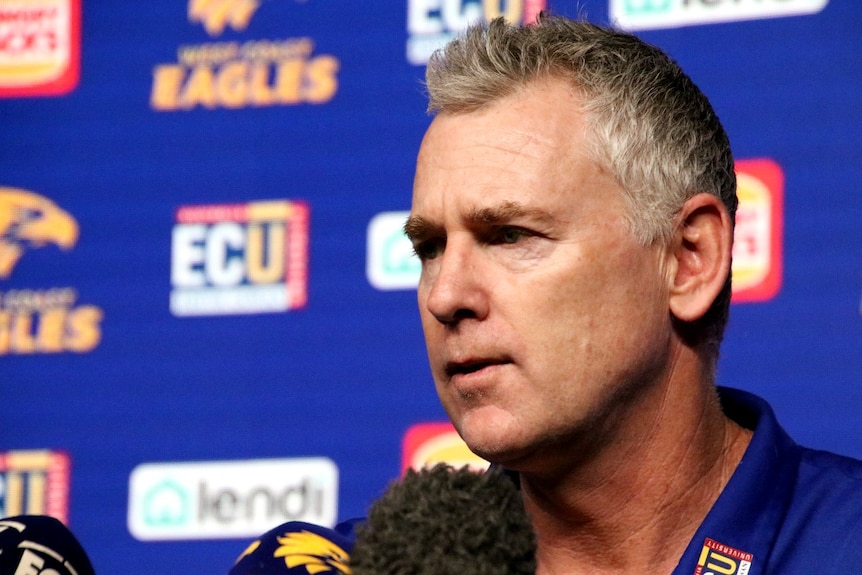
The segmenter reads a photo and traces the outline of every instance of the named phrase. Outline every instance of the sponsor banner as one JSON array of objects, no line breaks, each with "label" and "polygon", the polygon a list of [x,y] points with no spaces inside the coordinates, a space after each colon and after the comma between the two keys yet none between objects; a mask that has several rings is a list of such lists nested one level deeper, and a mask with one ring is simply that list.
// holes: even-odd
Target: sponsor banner
[{"label": "sponsor banner", "polygon": [[748,575],[753,561],[753,555],[720,543],[710,538],[706,538],[695,570],[693,575],[709,575],[718,573],[724,575]]},{"label": "sponsor banner", "polygon": [[402,444],[402,474],[411,468],[417,470],[440,463],[446,463],[456,468],[467,466],[479,470],[487,469],[490,463],[473,453],[459,435],[451,423],[445,422],[438,423],[421,423],[410,427],[404,437]]},{"label": "sponsor banner", "polygon": [[286,521],[304,521],[327,527],[334,526],[337,516],[338,469],[329,458],[318,458],[162,463],[146,463],[137,466],[131,473],[129,487],[128,529],[135,538],[146,541],[161,540],[186,540],[254,537]]},{"label": "sponsor banner", "polygon": [[[267,39],[255,37],[238,41],[221,41],[178,46],[176,63],[157,64],[154,68],[150,105],[156,111],[185,111],[197,108],[212,109],[230,109],[271,106],[290,106],[302,104],[323,104],[333,99],[338,90],[339,59],[332,55],[316,53],[314,40],[306,37]],[[258,0],[188,0],[188,19],[191,24],[200,24],[211,37],[218,37],[228,28],[241,33],[245,32],[261,5]]]},{"label": "sponsor banner", "polygon": [[20,97],[61,95],[70,92],[78,83],[80,63],[80,31],[81,13],[80,0],[0,0],[0,97]]},{"label": "sponsor banner", "polygon": [[240,204],[183,206],[177,210],[172,242],[170,310],[176,316],[194,316],[269,313],[281,312],[305,306],[307,298],[308,232],[308,205],[302,201],[270,200]]},{"label": "sponsor banner", "polygon": [[828,4],[828,0],[610,0],[610,18],[619,27],[632,30],[667,28],[704,24],[813,14],[819,12]]},{"label": "sponsor banner", "polygon": [[19,450],[0,453],[0,517],[8,517],[20,515],[49,515],[67,524],[70,477],[70,460],[67,454],[63,452],[47,450]]},{"label": "sponsor banner", "polygon": [[404,233],[403,227],[410,211],[381,212],[372,218],[367,228],[367,248],[366,271],[367,279],[372,286],[380,290],[411,289],[417,287],[421,270],[421,262],[415,254],[411,243]]},{"label": "sponsor banner", "polygon": [[406,57],[409,63],[416,65],[425,65],[433,52],[463,31],[471,24],[478,22],[487,22],[501,16],[510,22],[521,24],[534,22],[539,13],[547,7],[547,0],[408,0],[408,5]]},{"label": "sponsor banner", "polygon": [[779,291],[782,277],[783,193],[783,175],[780,165],[768,159],[739,160],[736,164],[738,205],[734,237],[732,273],[733,302],[753,302],[771,300]]},{"label": "sponsor banner", "polygon": [[[42,354],[66,352],[85,353],[94,350],[101,342],[101,324],[104,314],[101,307],[77,304],[78,294],[74,287],[53,287],[48,289],[10,289],[0,292],[0,356],[22,354]],[[68,252],[76,245],[79,235],[79,228],[75,218],[49,199],[30,191],[0,186],[0,280],[9,279],[20,262],[30,251],[52,246]]]}]

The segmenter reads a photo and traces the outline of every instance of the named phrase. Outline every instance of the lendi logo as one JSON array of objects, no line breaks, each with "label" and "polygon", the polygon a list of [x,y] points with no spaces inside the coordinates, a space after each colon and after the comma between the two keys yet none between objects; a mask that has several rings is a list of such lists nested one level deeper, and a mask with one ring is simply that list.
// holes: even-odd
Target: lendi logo
[{"label": "lendi logo", "polygon": [[813,14],[822,10],[827,4],[829,0],[610,0],[610,17],[618,26],[632,30],[641,29],[666,28],[701,24]]},{"label": "lendi logo", "polygon": [[413,289],[418,283],[421,272],[421,263],[414,253],[412,244],[404,233],[403,226],[409,214],[408,210],[395,212],[383,212],[375,215],[369,223],[367,230],[366,271],[367,279],[371,285],[380,290]]},{"label": "lendi logo", "polygon": [[289,521],[303,521],[329,527],[335,523],[337,511],[338,469],[330,459],[319,458],[167,463],[146,463],[135,468],[130,476],[128,522],[129,531],[140,540],[210,539],[255,536],[275,525]]}]

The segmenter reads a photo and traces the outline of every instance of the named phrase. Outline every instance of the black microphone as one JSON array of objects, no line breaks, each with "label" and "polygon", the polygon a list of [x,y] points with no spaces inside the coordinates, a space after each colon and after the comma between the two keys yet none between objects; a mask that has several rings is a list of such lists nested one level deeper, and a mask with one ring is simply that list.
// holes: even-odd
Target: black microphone
[{"label": "black microphone", "polygon": [[93,567],[83,548],[74,536],[63,523],[53,517],[41,515],[25,515],[0,519],[0,575],[94,575]]},{"label": "black microphone", "polygon": [[353,575],[532,575],[536,572],[536,537],[516,485],[501,469],[495,468],[482,472],[465,467],[456,470],[445,463],[417,471],[410,469],[402,479],[391,484],[379,499],[372,503],[366,523],[356,526],[356,540],[348,563]]}]

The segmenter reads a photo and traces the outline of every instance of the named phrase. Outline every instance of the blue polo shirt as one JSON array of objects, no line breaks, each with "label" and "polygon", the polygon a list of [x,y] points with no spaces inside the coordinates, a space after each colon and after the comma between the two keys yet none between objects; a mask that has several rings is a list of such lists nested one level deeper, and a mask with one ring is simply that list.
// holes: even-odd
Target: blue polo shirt
[{"label": "blue polo shirt", "polygon": [[723,407],[729,418],[754,431],[753,437],[739,465],[722,493],[692,539],[672,575],[820,575],[837,574],[846,575],[862,573],[862,461],[798,446],[779,425],[771,408],[765,401],[747,392],[719,387]]},{"label": "blue polo shirt", "polygon": [[[862,574],[862,462],[830,453],[801,447],[795,443],[779,425],[772,410],[765,401],[749,393],[728,388],[718,388],[724,411],[730,418],[754,432],[749,446],[727,485],[695,534],[671,575],[845,575]],[[260,573],[307,573],[308,562],[314,562],[315,573],[344,573],[343,562],[352,549],[355,539],[354,528],[362,519],[343,522],[333,530],[291,521],[265,534],[246,551],[231,571],[229,575],[256,575]],[[284,544],[284,538],[300,532],[301,561],[286,565],[282,555],[273,551]]]}]

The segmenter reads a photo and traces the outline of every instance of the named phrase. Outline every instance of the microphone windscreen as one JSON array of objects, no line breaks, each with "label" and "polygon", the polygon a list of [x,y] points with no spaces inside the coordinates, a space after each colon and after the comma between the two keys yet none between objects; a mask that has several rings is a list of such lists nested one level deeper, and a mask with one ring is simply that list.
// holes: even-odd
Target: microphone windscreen
[{"label": "microphone windscreen", "polygon": [[516,485],[502,470],[495,468],[480,472],[467,468],[455,469],[445,464],[417,471],[410,469],[400,481],[393,482],[380,497],[372,503],[366,522],[356,527],[356,539],[349,564],[353,575],[520,575],[536,574],[536,541],[535,534]]},{"label": "microphone windscreen", "polygon": [[94,575],[94,570],[88,557],[80,543],[62,522],[51,516],[25,515],[0,519],[0,574],[32,574],[49,573],[53,575]]},{"label": "microphone windscreen", "polygon": [[239,557],[228,575],[269,575],[350,574],[347,563],[352,547],[352,524],[346,523],[331,529],[299,521],[291,521],[283,524],[265,533],[252,543]]}]

